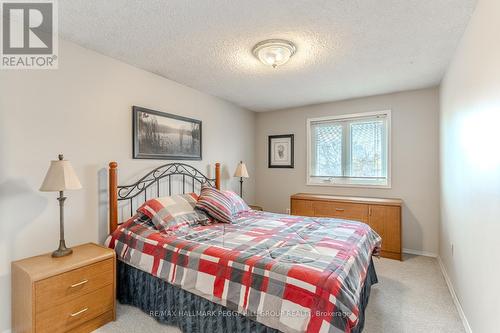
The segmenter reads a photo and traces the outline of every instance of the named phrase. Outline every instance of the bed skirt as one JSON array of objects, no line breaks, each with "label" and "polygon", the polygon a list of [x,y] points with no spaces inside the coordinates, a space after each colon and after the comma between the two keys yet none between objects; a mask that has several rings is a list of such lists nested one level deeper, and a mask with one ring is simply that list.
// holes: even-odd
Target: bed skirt
[{"label": "bed skirt", "polygon": [[[135,268],[122,262],[118,261],[117,284],[117,298],[120,303],[135,306],[154,318],[161,323],[177,326],[183,333],[223,333],[227,332],[260,333],[276,333],[280,332],[230,310],[223,306],[186,291],[148,273]],[[369,298],[371,285],[378,282],[372,259],[369,266],[365,284],[361,293],[359,321],[353,332],[360,333],[364,326],[364,314]]]}]

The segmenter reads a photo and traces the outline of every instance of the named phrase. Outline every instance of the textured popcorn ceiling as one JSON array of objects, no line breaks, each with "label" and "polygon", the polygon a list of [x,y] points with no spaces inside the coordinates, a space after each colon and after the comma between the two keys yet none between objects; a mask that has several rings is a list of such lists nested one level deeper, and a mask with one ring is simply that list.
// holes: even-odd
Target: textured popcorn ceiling
[{"label": "textured popcorn ceiling", "polygon": [[[119,0],[61,0],[59,4],[60,36],[83,46],[202,91],[225,99],[252,110],[263,111],[431,86],[439,83],[463,32],[475,5],[475,0],[225,0],[149,0],[145,1]],[[271,38],[290,39],[297,47],[297,54],[286,64],[276,69],[264,65],[252,56],[251,49],[257,42]]]}]

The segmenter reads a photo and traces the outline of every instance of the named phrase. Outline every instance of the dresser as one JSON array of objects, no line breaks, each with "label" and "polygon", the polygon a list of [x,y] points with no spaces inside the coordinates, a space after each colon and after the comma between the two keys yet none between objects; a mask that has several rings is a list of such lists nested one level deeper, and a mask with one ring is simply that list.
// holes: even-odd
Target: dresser
[{"label": "dresser", "polygon": [[291,196],[291,214],[296,215],[316,217],[331,217],[359,221],[367,224],[382,237],[381,257],[402,260],[402,248],[401,235],[402,231],[401,222],[401,212],[402,200],[398,199],[370,198],[326,195],[302,193],[298,193]]},{"label": "dresser", "polygon": [[52,259],[51,254],[47,254],[12,262],[12,318],[13,332],[35,332],[39,333],[48,332],[90,332],[115,319],[115,303],[116,263],[114,250],[90,243],[74,247],[71,255]]}]

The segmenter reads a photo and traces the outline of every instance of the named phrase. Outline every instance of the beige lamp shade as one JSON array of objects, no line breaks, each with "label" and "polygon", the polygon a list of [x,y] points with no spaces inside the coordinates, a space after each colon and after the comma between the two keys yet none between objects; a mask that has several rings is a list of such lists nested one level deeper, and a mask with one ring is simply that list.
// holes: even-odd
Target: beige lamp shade
[{"label": "beige lamp shade", "polygon": [[240,162],[237,167],[235,171],[234,176],[235,177],[249,178],[249,176],[245,163],[241,162]]},{"label": "beige lamp shade", "polygon": [[52,160],[44,180],[40,188],[40,191],[49,192],[53,192],[69,190],[76,190],[82,188],[81,184],[70,162],[62,159],[62,155],[60,155],[60,160]]}]

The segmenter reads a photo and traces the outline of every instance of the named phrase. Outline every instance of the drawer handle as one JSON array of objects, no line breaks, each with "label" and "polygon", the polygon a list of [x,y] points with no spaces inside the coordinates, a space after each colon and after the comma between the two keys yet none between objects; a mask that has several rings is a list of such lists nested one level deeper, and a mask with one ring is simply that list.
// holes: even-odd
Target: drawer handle
[{"label": "drawer handle", "polygon": [[345,211],[345,209],[337,208],[334,210],[341,212]]},{"label": "drawer handle", "polygon": [[74,288],[85,284],[89,281],[88,280],[84,280],[80,282],[72,285],[71,284],[70,288]]},{"label": "drawer handle", "polygon": [[85,308],[77,312],[73,313],[69,316],[74,317],[75,317],[87,311],[88,310],[88,306],[87,308]]}]

